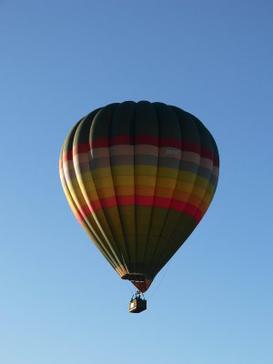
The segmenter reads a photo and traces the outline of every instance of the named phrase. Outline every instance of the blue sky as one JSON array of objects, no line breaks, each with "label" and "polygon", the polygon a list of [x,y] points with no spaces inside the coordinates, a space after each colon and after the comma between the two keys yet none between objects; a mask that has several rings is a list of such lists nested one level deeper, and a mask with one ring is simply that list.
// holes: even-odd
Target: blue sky
[{"label": "blue sky", "polygon": [[[212,1],[154,1],[103,0],[99,1],[32,1],[0,0],[0,115],[1,131],[0,288],[0,362],[7,364],[104,363],[109,362],[191,364],[268,364],[272,362],[273,323],[272,206],[273,162],[272,127],[273,61],[273,4],[270,0]],[[69,210],[59,181],[58,170],[59,151],[68,131],[78,119],[93,109],[109,103],[128,99],[158,101],[174,104],[195,114],[207,125],[218,143],[221,160],[220,180],[215,198],[207,214],[188,241],[162,272],[147,295],[149,310],[139,316],[127,313],[127,304],[133,290],[129,283],[121,281],[91,244]]]}]

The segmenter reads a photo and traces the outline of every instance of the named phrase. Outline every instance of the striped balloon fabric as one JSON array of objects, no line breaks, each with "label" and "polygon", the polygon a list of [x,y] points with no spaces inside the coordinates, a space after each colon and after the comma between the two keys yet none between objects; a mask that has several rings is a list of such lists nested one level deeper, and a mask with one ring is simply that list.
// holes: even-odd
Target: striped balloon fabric
[{"label": "striped balloon fabric", "polygon": [[61,153],[59,166],[62,185],[73,213],[101,252],[122,278],[131,280],[143,293],[147,289],[156,275],[188,237],[197,225],[207,210],[212,199],[217,185],[219,166],[219,158],[216,144],[212,136],[202,123],[191,114],[176,107],[163,104],[143,101],[137,103],[128,101],[108,105],[92,112],[78,122],[66,138]]}]

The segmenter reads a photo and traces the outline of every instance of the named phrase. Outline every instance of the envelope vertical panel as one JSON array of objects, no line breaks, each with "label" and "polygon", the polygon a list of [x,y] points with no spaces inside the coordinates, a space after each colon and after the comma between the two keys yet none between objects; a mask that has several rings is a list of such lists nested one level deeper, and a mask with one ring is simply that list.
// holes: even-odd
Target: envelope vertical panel
[{"label": "envelope vertical panel", "polygon": [[133,130],[134,126],[135,108],[135,103],[131,102],[125,102],[118,105],[113,113],[111,125],[111,139],[109,148],[113,183],[115,191],[117,206],[119,213],[124,237],[126,244],[128,255],[128,260],[127,264],[129,272],[135,272],[137,268],[136,245],[135,212],[135,189],[134,140]]},{"label": "envelope vertical panel", "polygon": [[135,175],[136,229],[136,263],[138,264],[140,272],[150,268],[143,266],[143,261],[142,261],[147,243],[152,215],[154,197],[155,193],[158,169],[159,141],[160,130],[159,129],[159,123],[155,109],[151,103],[145,102],[140,102],[136,104],[135,119],[135,127],[134,131],[135,139]]},{"label": "envelope vertical panel", "polygon": [[91,126],[90,134],[91,156],[91,163],[90,168],[97,193],[99,203],[101,208],[95,213],[103,213],[104,216],[111,231],[112,238],[112,242],[118,249],[125,271],[128,271],[128,261],[129,263],[128,247],[125,238],[116,196],[115,185],[113,180],[111,160],[110,155],[112,125],[112,117],[118,104],[112,104],[103,108],[95,117]]}]

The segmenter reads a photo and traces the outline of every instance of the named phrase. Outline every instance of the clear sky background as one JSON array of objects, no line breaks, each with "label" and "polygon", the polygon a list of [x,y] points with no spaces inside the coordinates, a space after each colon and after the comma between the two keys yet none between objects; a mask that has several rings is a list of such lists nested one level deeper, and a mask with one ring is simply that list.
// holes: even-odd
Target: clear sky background
[{"label": "clear sky background", "polygon": [[[0,280],[0,362],[6,364],[87,364],[91,363],[222,364],[271,364],[273,359],[273,235],[272,231],[273,177],[273,4],[271,0],[206,1],[162,0],[38,1],[0,0],[0,109],[1,139]],[[206,124],[218,143],[221,160],[220,180],[214,200],[208,212],[188,241],[161,273],[147,294],[149,310],[139,315],[129,314],[126,309],[133,290],[129,282],[122,281],[93,246],[70,212],[59,181],[58,168],[59,151],[67,133],[77,120],[93,109],[109,103],[128,99],[158,101],[174,104],[196,115]]]}]

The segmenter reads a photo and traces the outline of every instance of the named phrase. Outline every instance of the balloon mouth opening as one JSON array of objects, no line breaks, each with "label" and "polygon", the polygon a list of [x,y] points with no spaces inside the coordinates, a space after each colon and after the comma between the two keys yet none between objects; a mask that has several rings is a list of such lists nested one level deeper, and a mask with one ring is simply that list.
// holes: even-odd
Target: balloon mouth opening
[{"label": "balloon mouth opening", "polygon": [[148,279],[150,278],[145,275],[141,273],[128,273],[124,274],[121,278],[127,280],[138,282],[143,282],[147,279]]},{"label": "balloon mouth opening", "polygon": [[123,279],[131,281],[131,282],[137,289],[143,293],[146,291],[147,291],[151,284],[153,279],[152,277],[146,277],[148,276],[141,273],[127,273],[121,277]]}]

